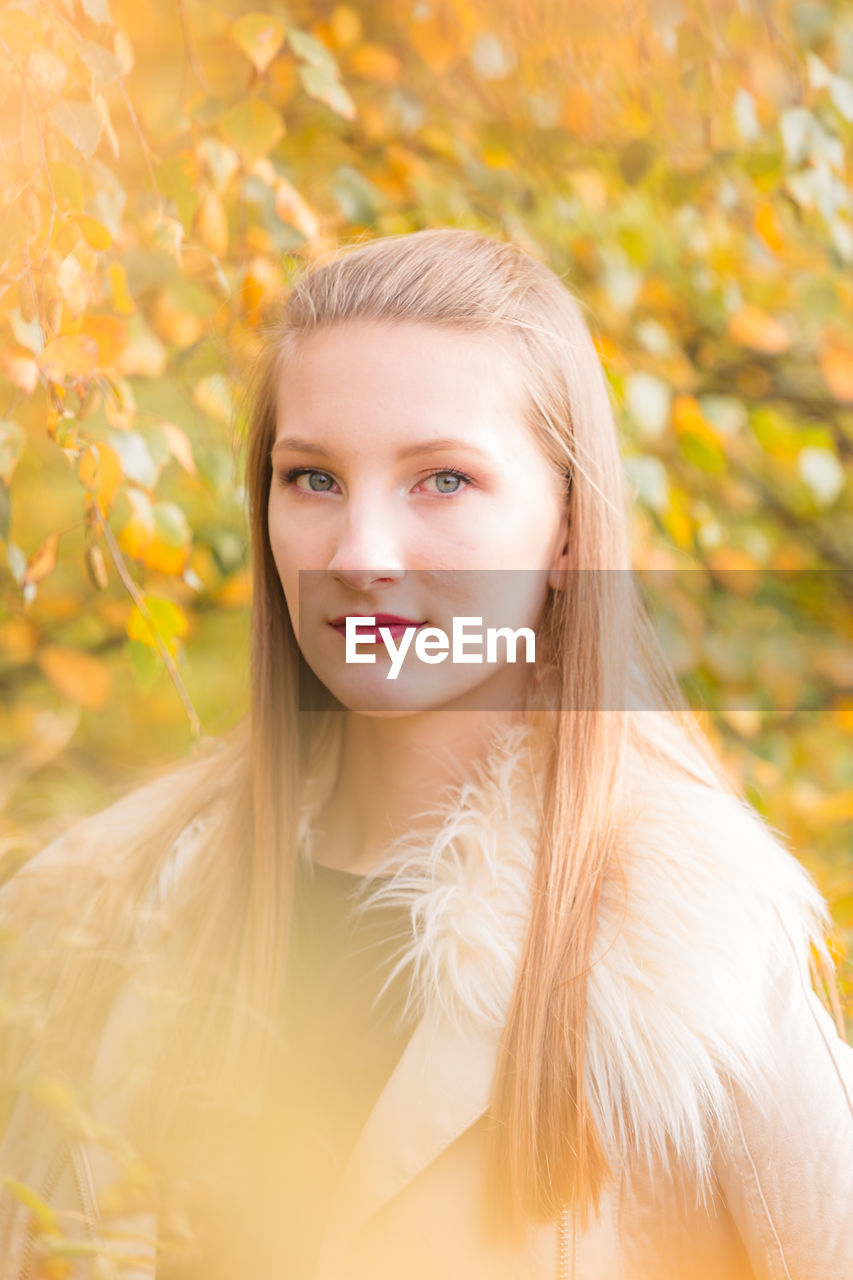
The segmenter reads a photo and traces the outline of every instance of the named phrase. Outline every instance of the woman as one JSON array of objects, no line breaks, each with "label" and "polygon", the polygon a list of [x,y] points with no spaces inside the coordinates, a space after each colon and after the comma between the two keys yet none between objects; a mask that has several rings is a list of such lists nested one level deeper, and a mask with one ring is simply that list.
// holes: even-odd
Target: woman
[{"label": "woman", "polygon": [[[832,982],[825,903],[802,867],[728,783],[656,653],[631,584],[620,461],[605,379],[577,302],[552,272],[517,249],[467,230],[433,230],[371,242],[305,274],[287,299],[257,375],[246,470],[254,566],[250,716],[231,736],[58,839],[5,886],[3,916],[23,934],[6,965],[11,996],[3,1069],[20,1093],[1,1150],[8,1181],[0,1245],[8,1276],[29,1277],[63,1232],[123,1277],[503,1278],[621,1280],[835,1280],[853,1270],[853,1055],[810,986],[810,970]],[[460,617],[535,636],[535,662],[436,657]]]}]

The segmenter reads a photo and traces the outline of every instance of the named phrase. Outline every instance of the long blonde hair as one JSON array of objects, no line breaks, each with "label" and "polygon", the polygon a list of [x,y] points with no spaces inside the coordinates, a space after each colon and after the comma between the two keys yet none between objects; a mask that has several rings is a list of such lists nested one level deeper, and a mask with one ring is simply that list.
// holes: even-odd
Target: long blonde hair
[{"label": "long blonde hair", "polygon": [[550,593],[543,628],[556,677],[555,714],[549,716],[550,761],[532,912],[502,1046],[490,1114],[488,1175],[495,1220],[551,1219],[565,1203],[585,1214],[596,1202],[609,1170],[584,1087],[586,975],[590,966],[599,898],[619,840],[617,797],[628,753],[637,753],[652,768],[686,773],[711,787],[729,786],[704,736],[684,704],[631,584],[623,472],[607,382],[578,300],[546,266],[515,246],[469,230],[437,229],[365,242],[308,269],[285,299],[254,376],[246,448],[246,475],[253,570],[250,713],[229,735],[69,834],[60,844],[75,872],[47,907],[38,862],[15,877],[38,894],[34,906],[46,939],[57,935],[52,913],[73,921],[80,937],[96,934],[98,947],[78,946],[54,974],[51,1001],[37,1014],[41,1031],[52,1027],[59,1046],[67,1010],[74,1010],[75,1067],[84,1073],[110,999],[141,956],[139,918],[162,875],[165,852],[195,819],[215,813],[190,874],[173,887],[167,908],[144,935],[151,950],[167,956],[189,1020],[176,1018],[170,1066],[147,1116],[148,1139],[175,1120],[194,1080],[211,1078],[218,1061],[217,1096],[252,1098],[270,1057],[285,970],[303,777],[327,727],[323,717],[300,711],[300,690],[314,679],[297,645],[269,544],[267,517],[281,371],[307,333],[361,319],[398,323],[415,322],[489,333],[516,353],[527,387],[529,428],[567,484],[570,563],[564,591]]}]

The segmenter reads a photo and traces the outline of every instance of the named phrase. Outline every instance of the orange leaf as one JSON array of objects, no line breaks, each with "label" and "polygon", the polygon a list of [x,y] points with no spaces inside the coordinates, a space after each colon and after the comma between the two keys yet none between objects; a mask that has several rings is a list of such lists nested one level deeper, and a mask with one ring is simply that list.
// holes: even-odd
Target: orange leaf
[{"label": "orange leaf", "polygon": [[38,366],[32,353],[24,348],[13,343],[4,347],[0,353],[0,367],[9,378],[11,382],[27,395],[31,395],[38,384]]},{"label": "orange leaf", "polygon": [[82,483],[100,497],[102,507],[108,507],[112,504],[124,478],[123,470],[119,454],[108,444],[99,442],[88,446],[82,455],[78,467],[78,475]]},{"label": "orange leaf", "polygon": [[349,66],[352,73],[377,82],[390,85],[398,83],[401,77],[402,70],[400,62],[393,52],[384,46],[376,43],[367,42],[356,47],[350,55]]},{"label": "orange leaf", "polygon": [[736,596],[751,596],[758,588],[763,571],[746,551],[733,547],[721,547],[709,551],[707,555],[707,563],[721,583]]},{"label": "orange leaf", "polygon": [[167,440],[170,453],[189,474],[196,474],[196,468],[190,442],[183,430],[174,424],[167,422],[161,423],[161,428]]},{"label": "orange leaf", "polygon": [[57,645],[47,645],[38,653],[38,665],[52,685],[72,701],[90,709],[99,709],[105,705],[112,686],[112,673],[104,663],[86,652]]},{"label": "orange leaf", "polygon": [[286,179],[281,179],[276,186],[275,203],[275,211],[281,220],[296,228],[309,240],[316,238],[319,229],[316,215],[298,191]]},{"label": "orange leaf", "polygon": [[157,295],[152,310],[152,321],[160,337],[182,349],[189,347],[199,339],[204,331],[204,321],[200,316],[189,311],[167,290]]},{"label": "orange leaf", "polygon": [[338,4],[332,12],[328,21],[329,30],[333,44],[339,49],[347,48],[356,42],[360,38],[362,30],[362,20],[359,14],[350,6],[343,4]]},{"label": "orange leaf", "polygon": [[53,532],[29,560],[21,581],[21,586],[40,581],[52,573],[56,566],[59,535]]},{"label": "orange leaf", "polygon": [[168,546],[160,538],[156,538],[151,541],[142,554],[143,563],[154,571],[169,575],[176,576],[182,572],[186,566],[191,552],[188,547],[180,548]]},{"label": "orange leaf", "polygon": [[456,41],[438,17],[427,17],[426,19],[412,22],[409,28],[409,36],[414,47],[434,73],[441,74],[448,70],[460,57]]},{"label": "orange leaf", "polygon": [[91,376],[98,364],[98,344],[93,338],[85,334],[78,334],[73,336],[63,335],[55,338],[48,343],[38,357],[38,364],[43,373],[52,381],[61,383],[67,379],[74,380]]},{"label": "orange leaf", "polygon": [[729,336],[740,345],[769,354],[779,354],[790,347],[790,337],[787,330],[778,320],[762,309],[747,303],[731,317],[728,327]]},{"label": "orange leaf", "polygon": [[120,548],[133,558],[141,558],[153,541],[155,532],[152,504],[146,495],[134,489],[128,489],[126,495],[132,506],[132,515],[122,530],[118,540]]},{"label": "orange leaf", "polygon": [[125,322],[121,318],[107,315],[89,315],[82,320],[81,332],[94,340],[97,346],[99,364],[104,367],[113,365],[125,347],[127,340],[127,331]]},{"label": "orange leaf", "polygon": [[825,346],[819,357],[821,371],[833,398],[842,403],[853,403],[853,346],[831,343]]}]

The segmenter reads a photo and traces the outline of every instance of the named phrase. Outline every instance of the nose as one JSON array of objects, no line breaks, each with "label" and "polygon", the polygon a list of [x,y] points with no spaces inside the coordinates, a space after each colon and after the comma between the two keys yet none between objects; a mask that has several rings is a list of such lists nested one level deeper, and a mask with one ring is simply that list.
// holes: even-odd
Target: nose
[{"label": "nose", "polygon": [[405,573],[399,530],[394,528],[392,515],[377,498],[375,492],[364,501],[348,503],[343,515],[340,530],[327,570],[343,584],[356,590],[363,591],[378,583],[399,581]]}]

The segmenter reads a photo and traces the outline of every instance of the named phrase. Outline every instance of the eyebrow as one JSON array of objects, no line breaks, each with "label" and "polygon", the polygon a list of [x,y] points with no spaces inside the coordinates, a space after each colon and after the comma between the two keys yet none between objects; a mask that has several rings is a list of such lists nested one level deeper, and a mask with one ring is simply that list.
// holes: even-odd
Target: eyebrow
[{"label": "eyebrow", "polygon": [[[476,446],[458,438],[442,437],[417,442],[400,449],[397,454],[397,460],[404,460],[413,456],[448,450],[463,451],[477,456],[486,461],[487,455]],[[271,451],[271,458],[278,452],[291,451],[307,453],[322,458],[332,457],[327,450],[313,441],[294,437],[283,437],[276,441]]]}]

